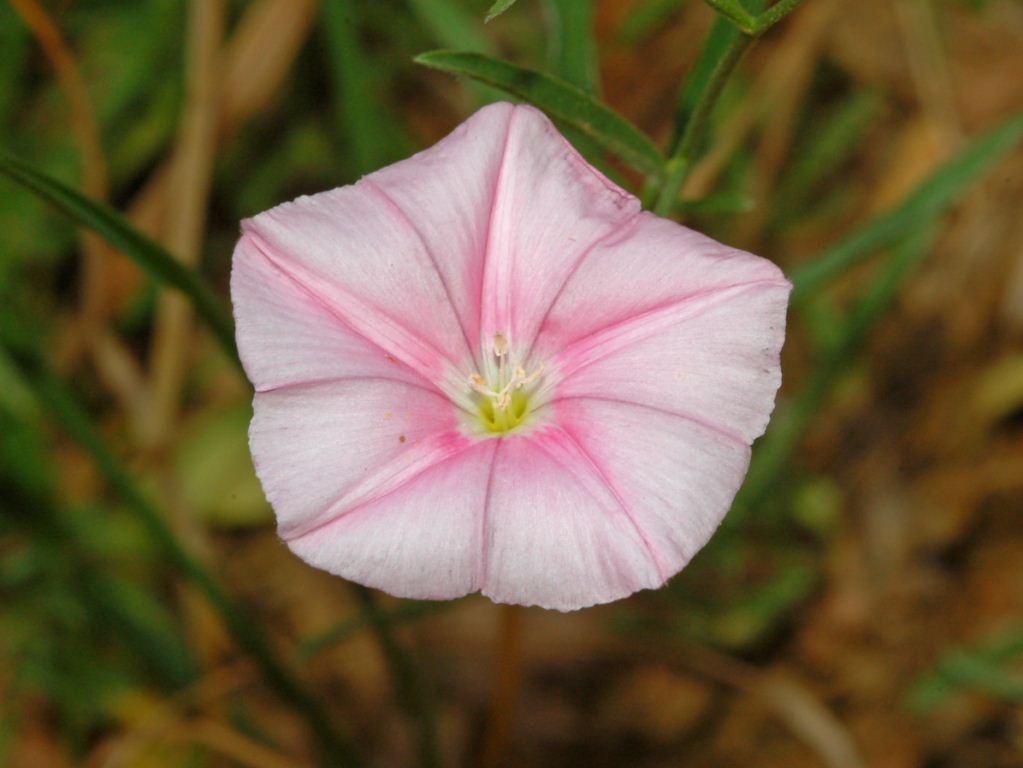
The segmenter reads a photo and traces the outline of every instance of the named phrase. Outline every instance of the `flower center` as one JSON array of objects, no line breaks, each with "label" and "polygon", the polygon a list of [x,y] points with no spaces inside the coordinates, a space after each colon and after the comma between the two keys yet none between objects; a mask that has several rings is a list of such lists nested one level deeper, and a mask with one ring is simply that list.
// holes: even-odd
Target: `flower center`
[{"label": "flower center", "polygon": [[531,386],[540,378],[544,370],[543,364],[529,374],[521,367],[512,365],[509,360],[509,345],[506,337],[499,333],[494,336],[492,352],[496,362],[496,373],[492,373],[489,379],[477,372],[470,375],[468,381],[469,388],[475,393],[480,422],[486,431],[493,433],[505,433],[520,425],[529,414],[529,395]]}]

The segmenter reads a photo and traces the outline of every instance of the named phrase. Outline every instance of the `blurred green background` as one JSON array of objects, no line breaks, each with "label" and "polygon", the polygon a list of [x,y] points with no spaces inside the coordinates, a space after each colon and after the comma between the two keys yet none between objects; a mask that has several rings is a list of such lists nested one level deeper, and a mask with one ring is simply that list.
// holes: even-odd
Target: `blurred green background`
[{"label": "blurred green background", "polygon": [[[584,120],[589,99],[612,108],[653,140],[666,170],[727,45],[740,33],[698,0],[520,0],[487,24],[485,0],[0,0],[0,764],[15,766],[585,765],[596,766],[1023,766],[1023,405],[1023,6],[1016,0],[807,0],[750,45],[691,145],[681,194],[665,198],[666,212],[717,239],[775,260],[796,282],[779,406],[734,509],[709,546],[665,589],[568,615],[529,609],[510,617],[478,595],[443,605],[391,599],[312,570],[279,544],[246,447],[251,390],[187,300],[155,280],[144,246],[101,238],[55,210],[25,165],[109,205],[181,262],[198,270],[224,302],[238,220],[298,195],[338,186],[437,141],[482,103],[525,98],[548,110],[587,158],[649,202],[657,199],[665,177],[607,151],[622,129]],[[556,77],[554,94],[532,76],[458,77],[412,59],[436,48],[474,52]]]}]

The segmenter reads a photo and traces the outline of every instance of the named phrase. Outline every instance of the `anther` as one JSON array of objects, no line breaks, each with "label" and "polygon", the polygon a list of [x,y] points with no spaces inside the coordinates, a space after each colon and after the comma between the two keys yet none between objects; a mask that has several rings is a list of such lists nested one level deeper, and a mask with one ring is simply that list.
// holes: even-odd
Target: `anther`
[{"label": "anther", "polygon": [[493,347],[495,356],[502,359],[508,352],[508,342],[506,337],[501,332],[494,335],[494,343]]}]

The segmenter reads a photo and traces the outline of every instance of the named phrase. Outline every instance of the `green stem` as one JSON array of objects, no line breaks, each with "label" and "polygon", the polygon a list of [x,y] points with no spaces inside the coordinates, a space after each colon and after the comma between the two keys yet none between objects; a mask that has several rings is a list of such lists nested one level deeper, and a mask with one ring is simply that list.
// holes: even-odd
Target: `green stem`
[{"label": "green stem", "polygon": [[655,214],[662,216],[670,213],[692,168],[699,145],[703,138],[711,114],[725,86],[740,60],[754,38],[744,34],[737,37],[731,42],[709,78],[707,85],[696,104],[689,120],[666,167],[667,176],[653,208]]},{"label": "green stem", "polygon": [[11,349],[11,357],[42,403],[58,420],[67,432],[93,459],[97,467],[113,489],[134,511],[149,534],[171,564],[196,586],[218,613],[240,649],[250,656],[262,673],[266,681],[281,698],[303,714],[320,748],[322,763],[326,766],[355,766],[361,762],[347,739],[333,727],[325,711],[277,657],[274,651],[240,605],[220,585],[215,578],[178,540],[158,508],[150,502],[107,445],[86,414],[65,387],[33,354]]},{"label": "green stem", "polygon": [[764,33],[804,1],[802,0],[781,0],[757,15],[751,14],[744,8],[739,0],[704,0],[717,12],[728,19],[747,35],[756,37]]},{"label": "green stem", "polygon": [[395,692],[400,706],[410,718],[417,722],[419,729],[420,764],[426,768],[434,768],[441,765],[434,713],[420,677],[413,662],[395,636],[388,616],[380,608],[373,592],[364,586],[353,584],[353,589],[364,610],[390,669]]},{"label": "green stem", "polygon": [[719,14],[730,20],[734,25],[747,34],[752,35],[756,25],[757,17],[751,14],[744,8],[739,0],[704,0],[710,6]]},{"label": "green stem", "polygon": [[753,34],[758,35],[762,34],[792,11],[804,1],[802,0],[781,0],[768,8],[756,17]]},{"label": "green stem", "polygon": [[[756,38],[797,7],[804,0],[781,0],[757,15],[750,14],[739,0],[706,0],[720,15],[733,23],[741,32],[728,42],[705,84],[700,83],[702,89],[682,132],[666,165],[665,178],[652,208],[655,214],[665,216],[671,213],[686,180],[691,172],[711,115],[727,83],[745,52]],[[718,45],[724,44],[726,37],[719,28],[713,28],[704,53],[712,51]],[[680,111],[684,113],[688,104],[688,93],[683,93]],[[720,43],[714,44],[715,36],[720,36]],[[687,85],[687,92],[693,88]]]}]

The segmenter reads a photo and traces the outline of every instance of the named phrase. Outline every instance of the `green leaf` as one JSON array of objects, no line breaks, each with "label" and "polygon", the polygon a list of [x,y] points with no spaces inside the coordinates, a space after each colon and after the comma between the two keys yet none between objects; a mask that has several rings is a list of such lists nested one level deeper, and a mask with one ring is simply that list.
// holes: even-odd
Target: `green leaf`
[{"label": "green leaf", "polygon": [[590,0],[547,0],[550,33],[549,56],[553,71],[564,80],[591,94],[599,92],[599,72],[597,52],[594,37],[594,10]]},{"label": "green leaf", "polygon": [[705,0],[707,4],[714,8],[719,14],[728,19],[740,30],[748,34],[752,34],[756,26],[756,17],[747,11],[739,0]]},{"label": "green leaf", "polygon": [[895,208],[872,219],[827,249],[815,260],[791,271],[790,278],[794,285],[792,303],[798,304],[813,296],[822,286],[877,250],[896,241],[903,236],[926,226],[956,203],[970,186],[978,181],[990,168],[1023,140],[1023,112],[1005,121],[973,141],[931,175],[915,189]]},{"label": "green leaf", "polygon": [[485,20],[488,22],[508,10],[517,0],[496,0],[487,13]]},{"label": "green leaf", "polygon": [[678,201],[674,207],[675,212],[685,214],[720,215],[732,215],[751,211],[756,206],[753,197],[737,192],[722,191],[696,199],[685,199]]},{"label": "green leaf", "polygon": [[374,69],[361,47],[359,20],[355,5],[348,0],[334,0],[324,4],[322,10],[332,84],[334,112],[338,128],[347,134],[355,168],[359,175],[365,174],[389,162],[392,143],[386,129],[390,122],[384,119],[377,97],[379,91],[374,82]]},{"label": "green leaf", "polygon": [[723,16],[727,18],[745,34],[751,36],[758,36],[762,34],[802,3],[804,0],[781,0],[755,16],[747,11],[740,0],[704,0],[712,7]]},{"label": "green leaf", "polygon": [[0,172],[53,205],[79,225],[94,230],[116,249],[134,261],[159,282],[182,292],[190,299],[198,316],[205,321],[230,358],[238,363],[232,318],[220,298],[196,272],[183,265],[162,247],[134,228],[118,213],[110,207],[92,200],[60,182],[13,157],[0,156]]},{"label": "green leaf", "polygon": [[541,109],[554,118],[576,129],[635,168],[647,174],[659,176],[663,173],[663,158],[651,140],[630,122],[577,87],[549,75],[474,53],[446,51],[424,53],[414,59],[417,63],[439,70],[467,76],[498,88]]}]

